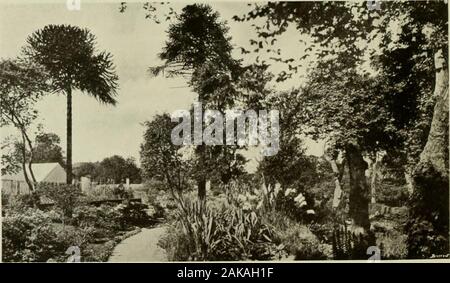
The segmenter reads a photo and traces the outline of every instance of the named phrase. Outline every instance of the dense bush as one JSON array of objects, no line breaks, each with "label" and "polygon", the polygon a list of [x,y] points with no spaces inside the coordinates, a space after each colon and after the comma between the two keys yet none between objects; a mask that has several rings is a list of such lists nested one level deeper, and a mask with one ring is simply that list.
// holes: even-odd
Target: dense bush
[{"label": "dense bush", "polygon": [[8,198],[8,203],[7,208],[8,206],[8,211],[17,211],[17,212],[26,210],[33,207],[35,202],[34,201],[36,197],[31,195],[32,194],[27,194],[23,195],[9,195]]},{"label": "dense bush", "polygon": [[108,205],[104,204],[99,207],[90,206],[86,205],[77,207],[74,211],[72,219],[73,224],[79,227],[83,227],[88,226],[96,228],[99,233],[105,236],[113,234],[120,230],[128,229],[133,226],[144,226],[150,224],[150,219],[146,212],[147,205],[133,202],[125,202],[118,205]]},{"label": "dense bush", "polygon": [[409,198],[409,194],[406,185],[395,185],[389,182],[381,182],[378,186],[376,192],[376,198],[377,202],[387,205],[396,207],[403,206],[407,204]]},{"label": "dense bush", "polygon": [[403,234],[394,231],[392,232],[377,236],[377,245],[381,250],[381,254],[383,259],[391,260],[396,259],[402,259],[406,258],[407,254],[407,248],[406,244],[407,236]]},{"label": "dense bush", "polygon": [[145,210],[146,210],[148,206],[144,204],[135,202],[126,202],[115,207],[115,210],[119,212],[120,216],[120,220],[122,227],[127,226],[144,226],[150,224],[150,219]]},{"label": "dense bush", "polygon": [[153,210],[153,218],[171,217],[172,213],[176,208],[175,202],[163,188],[163,184],[156,181],[149,183],[148,181],[145,185],[147,201],[149,205],[149,209]]},{"label": "dense bush", "polygon": [[[124,232],[135,226],[149,225],[149,218],[146,211],[147,205],[127,201],[119,205],[103,205],[96,207],[88,204],[86,197],[82,196],[78,187],[73,186],[50,184],[39,184],[37,194],[12,196],[8,197],[8,206],[3,209],[3,260],[7,262],[25,262],[66,261],[68,256],[65,251],[72,246],[78,246],[82,251],[82,260],[104,261],[117,242],[113,241]],[[53,200],[53,205],[40,206],[35,197]]]},{"label": "dense bush", "polygon": [[280,240],[284,247],[285,251],[289,254],[294,256],[296,260],[323,260],[332,258],[332,250],[331,245],[324,242],[315,235],[308,226],[301,224],[296,221],[286,217],[283,213],[275,212],[265,217],[265,221],[269,223],[273,226],[276,233],[276,237]]},{"label": "dense bush", "polygon": [[2,260],[6,262],[44,262],[55,255],[64,253],[64,245],[59,241],[58,236],[53,229],[51,219],[43,212],[37,209],[29,208],[19,212],[13,212],[9,213],[3,218],[2,227]]},{"label": "dense bush", "polygon": [[40,198],[44,197],[48,199],[53,202],[54,208],[60,212],[63,222],[66,217],[70,218],[76,206],[79,205],[79,202],[81,194],[81,190],[79,186],[75,185],[60,184],[50,183],[38,183],[36,187],[36,192]]},{"label": "dense bush", "polygon": [[87,194],[88,199],[93,201],[97,200],[120,199],[124,199],[131,198],[132,196],[132,192],[128,190],[122,185],[113,185],[107,184],[105,185],[97,185],[90,189]]},{"label": "dense bush", "polygon": [[165,250],[169,261],[186,261],[190,259],[190,243],[186,239],[186,234],[182,231],[179,222],[172,222],[167,225],[166,233],[159,239],[158,246]]},{"label": "dense bush", "polygon": [[73,215],[73,224],[79,227],[91,227],[95,228],[94,235],[95,233],[95,238],[101,238],[108,237],[114,235],[118,231],[124,228],[124,225],[122,221],[122,214],[113,206],[107,205],[103,205],[99,207],[89,206],[80,206],[75,209]]},{"label": "dense bush", "polygon": [[429,163],[420,164],[413,174],[414,185],[414,190],[409,203],[409,214],[408,221],[405,226],[405,231],[407,234],[408,258],[423,258],[438,257],[447,255],[449,250],[449,183],[448,176],[444,177]]}]

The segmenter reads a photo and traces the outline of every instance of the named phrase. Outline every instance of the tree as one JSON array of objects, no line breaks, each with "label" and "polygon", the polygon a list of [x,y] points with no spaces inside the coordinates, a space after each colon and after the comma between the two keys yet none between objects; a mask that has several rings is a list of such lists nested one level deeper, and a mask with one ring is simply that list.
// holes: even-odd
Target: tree
[{"label": "tree", "polygon": [[[33,121],[37,116],[37,112],[33,107],[36,101],[45,94],[48,89],[46,74],[42,68],[24,60],[2,60],[0,63],[0,92],[1,96],[0,105],[1,112],[0,121],[1,126],[12,125],[20,131],[22,142],[17,144],[21,151],[21,166],[30,191],[34,191],[34,183],[36,182],[31,165],[33,161],[32,148],[32,142],[29,133],[29,128]],[[27,148],[31,155],[27,160]]]},{"label": "tree", "polygon": [[285,189],[297,182],[310,165],[309,161],[305,155],[303,143],[301,139],[302,129],[302,124],[300,112],[303,111],[301,101],[298,96],[303,94],[297,90],[293,90],[289,92],[281,92],[269,97],[264,102],[268,108],[277,109],[280,113],[280,149],[276,155],[263,158],[259,165],[259,169],[263,174],[266,182],[273,187],[278,183]]},{"label": "tree", "polygon": [[192,165],[189,160],[189,156],[186,156],[185,148],[181,145],[175,145],[171,139],[171,134],[172,130],[175,125],[168,114],[156,115],[152,121],[148,121],[144,124],[146,128],[144,135],[144,141],[141,145],[140,155],[141,159],[142,172],[144,179],[148,180],[153,179],[163,182],[174,199],[183,207],[181,199],[181,193],[189,187],[189,175],[191,172]]},{"label": "tree", "polygon": [[[448,223],[448,183],[448,165],[447,161],[448,145],[445,141],[448,137],[447,102],[448,96],[447,65],[446,61],[447,39],[447,22],[446,3],[439,1],[422,1],[420,2],[383,2],[381,11],[367,9],[364,3],[329,2],[325,3],[311,2],[294,3],[280,2],[261,5],[257,4],[254,9],[243,18],[235,17],[239,20],[247,20],[265,16],[267,20],[263,27],[259,29],[258,34],[261,41],[254,41],[262,47],[272,38],[284,32],[290,24],[294,24],[299,31],[313,36],[314,46],[318,48],[318,69],[324,69],[323,78],[339,79],[336,73],[357,68],[364,60],[364,54],[377,35],[382,34],[383,39],[378,47],[381,54],[388,52],[399,52],[405,54],[402,49],[409,49],[410,55],[397,58],[415,66],[427,59],[435,61],[436,69],[435,82],[436,103],[426,146],[421,155],[421,160],[416,168],[415,186],[423,197],[416,197],[416,203],[422,203],[418,209],[412,209],[414,217],[424,218],[433,223],[432,218],[438,214],[440,219],[431,233],[444,234],[443,230],[447,229],[444,237],[448,238],[448,229],[444,223]],[[408,88],[424,91],[432,79],[423,85],[413,76],[406,80],[404,69],[400,67],[400,71],[395,72],[401,80],[407,84],[397,85],[397,90],[391,89],[393,95],[387,101],[392,110],[387,112],[403,118],[390,123],[398,129],[408,125],[409,121],[414,120],[415,111],[407,112],[405,106],[414,106],[416,97],[403,95]],[[424,190],[438,191],[446,199],[447,207],[433,204],[430,198],[423,198]],[[396,40],[387,30],[394,19],[400,19],[401,41]],[[354,152],[347,157],[356,158],[356,165],[364,165],[361,158],[353,155],[358,148],[353,145],[348,149]],[[393,67],[397,65],[387,61]],[[336,64],[329,64],[331,59]],[[365,41],[368,44],[357,44]],[[363,176],[359,173],[353,176]],[[415,238],[410,233],[410,239]]]},{"label": "tree", "polygon": [[96,179],[103,182],[111,180],[117,184],[124,182],[128,177],[132,183],[140,183],[141,181],[140,170],[135,163],[134,158],[128,158],[126,159],[118,155],[114,155],[114,156],[103,159],[98,165],[95,169],[96,173]]},{"label": "tree", "polygon": [[[240,61],[233,58],[232,53],[233,49],[228,34],[228,28],[225,22],[221,22],[218,13],[213,11],[210,6],[202,4],[185,5],[180,14],[176,15],[176,23],[169,25],[167,42],[159,56],[165,63],[161,66],[149,68],[153,75],[157,75],[163,71],[170,76],[181,76],[187,78],[189,86],[198,94],[198,100],[204,109],[211,108],[219,111],[223,114],[226,109],[238,105],[243,107],[247,103],[257,104],[259,98],[267,93],[266,84],[270,76],[265,73],[267,66],[250,65],[243,67]],[[196,165],[194,170],[197,181],[199,199],[204,200],[206,196],[206,179],[211,177],[211,172],[216,172],[224,169],[222,181],[228,182],[231,178],[230,172],[238,172],[243,160],[242,156],[236,154],[237,147],[229,146],[207,146],[203,143],[196,146]]]},{"label": "tree", "polygon": [[60,140],[59,136],[54,133],[45,133],[43,132],[38,134],[35,138],[34,149],[33,147],[34,162],[39,163],[54,163],[56,162],[64,166],[64,163],[62,149],[59,144]]},{"label": "tree", "polygon": [[[28,163],[58,163],[64,167],[64,160],[61,147],[59,145],[60,139],[56,134],[52,133],[39,132],[35,137],[31,148],[28,146],[24,147],[23,143],[11,137],[7,137],[2,144],[2,163],[4,166],[3,170],[4,174],[17,172],[23,162]],[[25,149],[25,154],[24,156],[23,149]]]},{"label": "tree", "polygon": [[[211,105],[218,107],[218,102],[222,103],[220,110],[228,103],[232,103],[233,95],[237,93],[232,87],[231,81],[235,80],[238,75],[236,71],[239,67],[238,62],[231,57],[232,47],[227,33],[228,29],[224,23],[219,21],[219,14],[206,5],[198,4],[184,6],[181,14],[176,16],[177,22],[169,26],[168,39],[159,57],[165,62],[162,66],[154,67],[149,70],[156,75],[164,70],[169,76],[187,76],[191,87],[198,95],[198,100],[204,108]],[[206,196],[206,182],[207,174],[204,170],[207,161],[206,144],[197,145],[196,152],[198,159],[197,174],[198,195],[200,200],[204,200]]]},{"label": "tree", "polygon": [[73,169],[73,174],[78,177],[81,177],[90,176],[90,177],[92,181],[97,180],[98,180],[99,169],[99,162],[83,162]]},{"label": "tree", "polygon": [[115,72],[111,54],[105,51],[97,52],[96,47],[96,37],[87,29],[82,29],[76,26],[64,25],[47,25],[42,29],[35,32],[27,38],[27,46],[23,49],[23,53],[32,61],[41,66],[43,66],[51,79],[51,88],[53,92],[64,93],[67,98],[67,159],[66,163],[67,181],[68,185],[72,183],[72,91],[79,90],[92,96],[102,103],[114,105],[117,103],[114,97],[116,94],[118,77]]},{"label": "tree", "polygon": [[[356,227],[361,227],[368,231],[370,225],[368,212],[370,188],[365,175],[368,165],[362,156],[375,154],[376,152],[389,149],[394,150],[403,146],[401,138],[396,133],[396,129],[393,124],[392,112],[387,109],[383,82],[372,78],[361,76],[354,72],[347,73],[343,72],[335,76],[333,80],[323,78],[322,72],[311,75],[309,82],[308,89],[304,91],[302,98],[304,101],[303,122],[311,128],[310,134],[320,139],[329,139],[333,149],[342,152],[349,171],[349,215],[353,220]],[[335,160],[338,152],[331,154]],[[342,177],[340,172],[336,172],[338,177]]]}]

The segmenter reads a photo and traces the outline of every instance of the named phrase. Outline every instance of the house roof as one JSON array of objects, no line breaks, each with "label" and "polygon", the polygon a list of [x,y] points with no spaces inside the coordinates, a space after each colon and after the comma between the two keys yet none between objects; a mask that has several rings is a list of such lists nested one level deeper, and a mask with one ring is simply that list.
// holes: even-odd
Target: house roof
[{"label": "house roof", "polygon": [[[60,182],[58,181],[64,182],[66,176],[64,168],[58,163],[33,163],[32,166],[33,173],[35,177],[37,182],[41,182],[45,181],[52,182]],[[21,170],[14,174],[9,174],[1,176],[1,180],[25,181],[25,178],[22,170]],[[27,173],[29,173],[28,170],[27,168]]]}]

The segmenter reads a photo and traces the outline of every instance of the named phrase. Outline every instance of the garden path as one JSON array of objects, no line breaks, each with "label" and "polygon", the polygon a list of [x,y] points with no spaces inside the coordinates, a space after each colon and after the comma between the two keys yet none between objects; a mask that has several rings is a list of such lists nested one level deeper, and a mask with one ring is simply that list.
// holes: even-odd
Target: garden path
[{"label": "garden path", "polygon": [[112,254],[108,260],[108,262],[163,262],[168,261],[165,251],[157,245],[158,241],[164,234],[166,230],[165,227],[157,227],[153,228],[143,228],[141,232],[124,240],[115,247]]}]

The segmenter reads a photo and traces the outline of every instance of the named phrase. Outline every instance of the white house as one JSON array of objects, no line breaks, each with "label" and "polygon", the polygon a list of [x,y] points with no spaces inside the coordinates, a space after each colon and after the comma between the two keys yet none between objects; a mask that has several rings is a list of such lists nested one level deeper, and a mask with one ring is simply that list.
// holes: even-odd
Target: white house
[{"label": "white house", "polygon": [[[64,168],[58,163],[36,163],[32,164],[32,168],[35,178],[37,182],[62,183],[66,183],[66,173]],[[1,176],[2,186],[2,194],[29,194],[29,189],[27,184],[22,170],[21,170],[15,174],[5,175]],[[28,175],[31,179],[31,177],[27,169]]]}]

